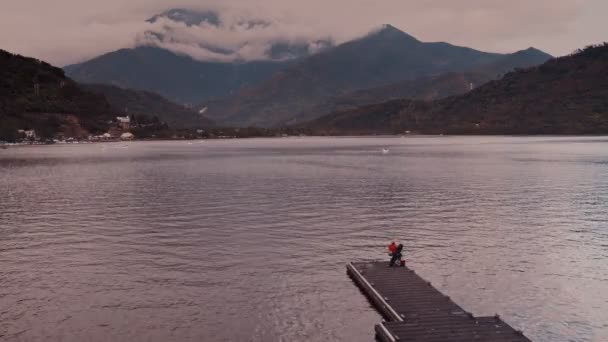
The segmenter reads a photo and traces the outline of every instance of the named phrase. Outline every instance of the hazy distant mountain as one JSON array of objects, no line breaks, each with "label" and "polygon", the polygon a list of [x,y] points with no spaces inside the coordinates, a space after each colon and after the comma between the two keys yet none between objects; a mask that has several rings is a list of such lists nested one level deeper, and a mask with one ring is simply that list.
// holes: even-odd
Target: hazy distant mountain
[{"label": "hazy distant mountain", "polygon": [[[325,114],[332,110],[348,108],[336,103],[351,102],[355,105],[384,101],[395,96],[434,98],[461,93],[466,90],[466,74],[461,75],[462,84],[449,88],[458,77],[435,78],[441,74],[471,72],[484,77],[472,80],[477,84],[498,77],[514,67],[535,65],[551,57],[539,50],[531,49],[509,55],[489,53],[443,43],[425,43],[389,25],[362,38],[333,47],[331,41],[269,41],[263,47],[266,60],[247,61],[231,60],[243,54],[242,46],[227,47],[219,40],[182,40],[201,30],[213,27],[230,32],[265,29],[274,23],[258,19],[226,19],[216,12],[173,9],[148,19],[152,25],[139,42],[147,46],[115,51],[82,63],[65,67],[66,73],[79,82],[114,85],[119,87],[155,92],[178,104],[199,104],[211,119],[223,125],[247,126],[252,125],[265,127],[308,120]],[[175,46],[189,45],[226,61],[214,60],[202,61],[183,54],[170,51]],[[390,91],[371,91],[367,93],[348,94],[363,89],[393,85]],[[187,30],[194,25],[197,30],[178,35],[179,30]],[[423,80],[417,83],[407,83],[415,79]],[[413,89],[422,84],[422,89]]]},{"label": "hazy distant mountain", "polygon": [[517,68],[527,68],[533,66],[539,65],[551,59],[552,56],[540,50],[531,47],[511,54],[508,54],[494,62],[482,66],[474,69],[476,72],[483,73],[493,76],[494,80],[501,77],[506,73],[510,72]]},{"label": "hazy distant mountain", "polygon": [[532,48],[503,56],[495,62],[465,72],[450,72],[434,76],[426,76],[411,80],[407,80],[378,87],[360,90],[334,97],[298,114],[296,117],[300,122],[310,120],[334,112],[387,101],[395,99],[416,99],[428,101],[463,94],[488,82],[502,77],[505,73],[518,68],[525,68],[541,64],[549,60],[551,56],[538,50]]},{"label": "hazy distant mountain", "polygon": [[[196,35],[209,29],[213,37],[229,34],[240,37],[244,31],[253,31],[269,28],[273,23],[260,19],[234,19],[228,23],[217,11],[194,11],[186,9],[171,9],[147,20],[152,26],[138,38],[138,47],[131,49],[122,49],[99,56],[83,63],[66,66],[64,69],[69,76],[82,83],[109,84],[121,87],[155,92],[177,103],[198,103],[214,98],[229,96],[244,87],[258,83],[297,60],[331,47],[333,43],[328,39],[319,39],[310,41],[273,38],[266,41],[242,41],[237,44],[228,44],[220,38],[210,40]],[[186,30],[196,26],[192,32]]]},{"label": "hazy distant mountain", "polygon": [[396,100],[334,113],[320,118],[309,124],[317,133],[338,134],[400,133],[407,131],[426,133],[493,134],[608,134],[608,44],[588,48],[573,55],[550,60],[539,66],[507,73],[501,80],[490,82],[466,94],[430,102],[407,100]]},{"label": "hazy distant mountain", "polygon": [[111,117],[112,109],[104,97],[84,90],[77,84],[65,76],[63,70],[36,59],[15,55],[0,49],[0,140],[14,140],[17,129],[34,129],[43,137],[50,137],[57,132],[64,131],[69,131],[72,136],[84,136],[90,132],[101,132],[107,128],[107,120]]},{"label": "hazy distant mountain", "polygon": [[66,66],[64,69],[69,76],[82,83],[106,84],[122,87],[155,92],[181,104],[190,103],[197,103],[209,99],[227,95],[245,86],[255,84],[287,66],[289,62],[280,62],[264,61],[243,63],[202,62],[183,55],[179,55],[164,49],[153,47],[140,47],[133,49],[123,49],[103,55],[81,64]]},{"label": "hazy distant mountain", "polygon": [[[226,124],[244,126],[252,125],[271,126],[295,120],[308,119],[315,116],[314,106],[335,97],[361,89],[387,85],[392,83],[451,72],[460,72],[477,69],[486,66],[494,70],[493,64],[507,63],[504,58],[510,55],[488,53],[444,43],[424,43],[390,25],[385,25],[382,29],[363,38],[348,42],[305,59],[277,73],[271,78],[253,87],[245,88],[235,95],[216,101],[209,102],[202,104],[210,109],[206,114],[216,121]],[[519,57],[511,56],[513,58],[527,58],[527,53]],[[543,53],[545,60],[551,56]]]},{"label": "hazy distant mountain", "polygon": [[205,127],[213,126],[213,122],[200,113],[196,111],[174,103],[155,93],[121,88],[109,85],[97,85],[92,84],[83,86],[88,90],[104,96],[117,113],[121,113],[121,115],[156,117],[168,124],[170,128],[182,128]]},{"label": "hazy distant mountain", "polygon": [[310,108],[301,112],[296,116],[297,120],[293,120],[287,121],[287,124],[294,124],[311,120],[318,117],[334,112],[357,108],[365,105],[374,104],[396,99],[408,99],[431,100],[440,99],[450,96],[463,94],[471,90],[472,87],[476,87],[493,79],[489,74],[474,72],[450,72],[434,76],[428,76],[422,77],[412,80],[408,80],[373,88],[359,90],[342,95],[333,97]]}]

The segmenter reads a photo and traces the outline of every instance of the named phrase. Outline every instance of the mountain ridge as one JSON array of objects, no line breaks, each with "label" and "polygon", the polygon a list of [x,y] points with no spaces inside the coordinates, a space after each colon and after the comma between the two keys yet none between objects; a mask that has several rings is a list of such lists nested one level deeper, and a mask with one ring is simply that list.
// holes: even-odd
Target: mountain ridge
[{"label": "mountain ridge", "polygon": [[112,116],[112,108],[104,97],[87,91],[71,79],[67,78],[63,70],[40,60],[0,50],[0,107],[0,140],[14,140],[17,129],[35,129],[42,138],[49,138],[59,131],[68,131],[75,135],[83,136],[90,132],[101,132],[107,128],[107,122]]},{"label": "mountain ridge", "polygon": [[337,111],[351,109],[361,106],[384,102],[389,100],[405,98],[429,101],[465,93],[490,81],[501,78],[507,72],[519,68],[525,68],[545,62],[549,57],[539,50],[534,51],[527,49],[505,56],[494,63],[473,70],[462,72],[451,72],[443,74],[423,77],[399,82],[374,88],[363,89],[331,98],[298,115],[297,120],[290,120],[286,124],[294,124],[298,121],[306,121]]},{"label": "mountain ridge", "polygon": [[173,101],[184,104],[189,103],[197,103],[201,101],[229,94],[249,84],[257,83],[271,74],[289,65],[290,62],[280,62],[266,61],[239,63],[204,62],[198,61],[188,56],[177,54],[161,48],[145,46],[131,49],[122,49],[107,53],[83,63],[65,66],[66,74],[80,83],[103,84],[108,84],[126,88],[155,92]]},{"label": "mountain ridge", "polygon": [[310,111],[315,105],[331,98],[361,89],[377,87],[403,81],[450,72],[464,72],[499,61],[509,55],[482,52],[466,47],[461,47],[441,42],[424,43],[390,25],[385,25],[382,29],[372,32],[364,37],[339,45],[295,63],[252,87],[245,87],[235,95],[201,104],[209,109],[208,115],[215,121],[230,125],[245,126],[253,125],[268,126],[279,125],[294,119],[298,120],[299,113]]},{"label": "mountain ridge", "polygon": [[572,55],[552,59],[540,65],[507,73],[502,79],[491,81],[468,93],[431,102],[401,99],[333,113],[314,120],[307,125],[319,134],[369,134],[414,132],[418,133],[447,134],[608,134],[608,43],[585,48]]},{"label": "mountain ridge", "polygon": [[196,111],[174,103],[155,93],[146,91],[120,88],[112,85],[88,84],[82,86],[87,90],[104,96],[110,105],[114,108],[116,113],[123,113],[120,115],[156,117],[161,121],[167,123],[171,129],[200,128],[210,127],[214,125],[212,121]]},{"label": "mountain ridge", "polygon": [[[142,46],[131,49],[123,49],[105,54],[84,63],[64,67],[67,74],[82,83],[107,84],[125,88],[155,92],[178,104],[197,104],[197,108],[207,110],[206,115],[219,124],[227,126],[250,126],[269,127],[314,119],[336,109],[330,103],[334,99],[365,89],[372,89],[393,84],[455,72],[488,74],[486,81],[497,78],[516,67],[523,67],[542,62],[551,57],[539,50],[531,48],[511,54],[488,53],[443,42],[423,42],[391,25],[386,24],[367,35],[321,51],[307,57],[280,61],[232,62],[205,62],[155,46]],[[202,22],[220,26],[221,17],[199,12],[194,18],[190,12],[165,12],[165,16],[194,25]],[[277,58],[291,53],[293,46],[276,44],[273,53]],[[386,96],[366,96],[367,102],[353,101],[357,105],[389,100]],[[456,95],[462,92],[462,87],[458,86],[451,92],[436,91],[437,94]],[[403,96],[410,96],[411,91],[405,91]],[[323,103],[328,103],[327,110],[323,109]],[[425,97],[432,92],[428,88]]]}]

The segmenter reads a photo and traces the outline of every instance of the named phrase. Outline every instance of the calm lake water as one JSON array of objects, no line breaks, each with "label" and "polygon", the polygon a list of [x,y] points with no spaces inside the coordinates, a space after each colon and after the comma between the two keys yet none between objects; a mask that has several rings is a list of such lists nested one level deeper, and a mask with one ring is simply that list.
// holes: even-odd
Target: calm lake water
[{"label": "calm lake water", "polygon": [[345,274],[345,263],[354,260],[385,258],[385,246],[393,239],[404,242],[409,265],[475,315],[500,315],[535,341],[608,341],[608,138],[498,137],[393,137],[389,138],[295,138],[192,142],[144,142],[11,148],[0,153],[0,341],[373,341],[373,325],[382,320]]}]

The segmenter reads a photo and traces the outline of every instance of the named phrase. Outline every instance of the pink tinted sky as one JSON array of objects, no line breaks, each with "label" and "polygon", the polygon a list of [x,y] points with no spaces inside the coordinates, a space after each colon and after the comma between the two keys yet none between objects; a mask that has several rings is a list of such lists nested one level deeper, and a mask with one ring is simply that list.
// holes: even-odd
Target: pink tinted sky
[{"label": "pink tinted sky", "polygon": [[[269,31],[260,32],[260,37],[252,37],[257,33],[250,33],[248,39],[268,39],[282,36],[315,38],[332,36],[338,43],[359,36],[383,24],[391,24],[424,41],[443,41],[487,51],[510,52],[533,46],[555,55],[563,55],[583,46],[608,40],[608,26],[605,22],[605,15],[608,11],[608,1],[604,0],[391,0],[225,0],[218,1],[200,0],[54,0],[50,1],[32,0],[0,0],[2,7],[0,14],[0,49],[44,59],[57,65],[79,62],[103,53],[126,47],[134,46],[137,36],[150,28],[150,24],[143,22],[146,18],[170,8],[183,7],[197,9],[215,9],[227,17],[251,17],[269,20],[277,24]],[[203,32],[209,37],[215,34],[216,40],[237,43],[243,33],[225,30]]]}]

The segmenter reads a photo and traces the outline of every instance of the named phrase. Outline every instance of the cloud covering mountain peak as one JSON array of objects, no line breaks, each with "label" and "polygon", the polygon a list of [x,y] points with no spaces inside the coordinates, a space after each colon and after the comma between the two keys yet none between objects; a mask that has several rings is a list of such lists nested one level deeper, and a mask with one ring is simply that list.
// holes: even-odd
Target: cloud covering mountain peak
[{"label": "cloud covering mountain peak", "polygon": [[[208,11],[215,13],[225,32],[229,22],[248,22],[257,28],[255,36],[264,35],[277,40],[312,42],[329,37],[337,44],[363,36],[372,28],[382,23],[389,23],[424,41],[443,41],[488,51],[507,52],[517,50],[524,46],[536,46],[555,55],[566,54],[581,46],[605,40],[605,14],[608,9],[608,2],[604,0],[525,0],[499,1],[477,0],[442,1],[388,0],[379,2],[375,0],[308,0],[304,1],[282,0],[120,0],[89,1],[84,0],[3,0],[0,20],[7,29],[0,31],[0,46],[12,52],[37,57],[58,65],[81,62],[108,52],[136,46],[146,31],[164,33],[155,26],[161,24],[161,16],[173,26],[176,20],[188,21],[183,26],[205,23],[212,25],[215,21]],[[191,18],[178,9],[206,13],[202,20]],[[178,10],[158,17],[152,23],[144,20],[166,12],[169,8]],[[188,48],[202,55],[204,51],[191,44]],[[227,32],[226,36],[233,37],[234,32]],[[245,58],[251,54],[241,51]]]},{"label": "cloud covering mountain peak", "polygon": [[151,23],[155,23],[161,19],[168,19],[176,22],[180,22],[185,24],[188,26],[198,26],[204,23],[211,24],[209,25],[219,26],[220,20],[218,13],[214,11],[194,11],[186,9],[181,8],[177,8],[168,10],[162,13],[149,18],[146,22]]},{"label": "cloud covering mountain peak", "polygon": [[331,38],[323,35],[310,34],[283,24],[280,20],[268,18],[262,18],[245,14],[223,12],[214,10],[193,10],[180,8],[165,11],[146,20],[149,26],[144,32],[137,34],[136,45],[141,46],[155,46],[178,53],[188,55],[198,60],[230,62],[235,61],[276,60],[285,60],[298,58],[310,55],[332,46],[333,42]]}]

